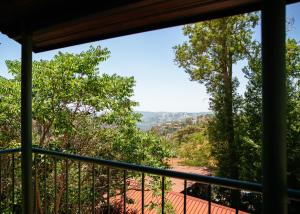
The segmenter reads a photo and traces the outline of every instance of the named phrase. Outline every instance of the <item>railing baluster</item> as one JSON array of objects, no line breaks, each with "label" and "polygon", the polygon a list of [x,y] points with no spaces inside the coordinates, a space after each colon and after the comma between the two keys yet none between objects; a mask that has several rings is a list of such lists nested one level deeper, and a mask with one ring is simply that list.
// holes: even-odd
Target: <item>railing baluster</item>
[{"label": "railing baluster", "polygon": [[14,201],[15,195],[15,156],[13,152],[12,157],[12,189],[13,187],[12,196],[12,213],[14,213],[14,203],[15,199]]},{"label": "railing baluster", "polygon": [[54,157],[54,213],[56,214],[57,212],[56,202],[57,198],[57,159],[58,158]]},{"label": "railing baluster", "polygon": [[[207,185],[211,184],[225,188],[238,189],[246,189],[244,190],[257,193],[261,193],[262,189],[262,185],[257,183],[248,182],[231,179],[226,179],[217,177],[209,176],[203,176],[181,172],[159,169],[155,168],[136,165],[131,165],[128,163],[122,163],[115,161],[104,160],[99,158],[86,157],[54,151],[46,150],[37,148],[33,148],[33,150],[36,154],[40,154],[58,157],[59,158],[64,158],[61,162],[61,166],[63,175],[66,175],[66,187],[68,187],[68,180],[67,173],[65,174],[63,169],[64,163],[64,159],[68,159],[65,161],[79,161],[84,162],[88,164],[96,164],[103,165],[107,166],[111,168],[120,168],[119,174],[121,175],[122,171],[124,171],[124,189],[126,189],[126,174],[127,170],[133,170],[139,172],[145,172],[148,174],[153,174],[157,176],[165,176],[175,178],[177,179],[192,180],[196,182],[203,183]],[[296,190],[288,189],[288,196],[290,200],[299,200],[299,194]],[[8,150],[4,152],[0,151],[0,155],[7,154],[11,154],[11,152],[17,152],[20,150]],[[124,192],[124,210],[126,213],[126,190]],[[240,200],[242,199],[240,196],[238,205],[239,206],[235,207],[237,212],[241,204]],[[209,200],[209,211],[211,214],[211,208],[212,204]],[[39,164],[35,164],[37,175],[38,171]],[[187,204],[185,204],[186,209],[185,213],[188,212],[189,208]],[[162,205],[165,203],[165,197],[162,197]],[[163,195],[165,195],[164,188],[165,185],[162,185]],[[0,169],[0,176],[2,174],[2,182],[3,180],[3,169],[1,173]],[[68,172],[68,166],[66,163],[66,172]],[[37,161],[40,159],[35,156],[35,160]],[[122,186],[121,188],[121,201],[122,199]],[[63,203],[60,205],[64,208],[65,204]],[[166,208],[162,206],[162,212]],[[163,177],[163,184],[165,181],[165,177]],[[108,184],[108,188],[110,191],[109,182]],[[213,185],[212,188],[211,192],[213,193]],[[109,175],[107,179],[111,179]],[[2,184],[2,192],[3,190],[3,183]],[[4,160],[2,155],[2,162]],[[67,189],[66,193],[67,195],[68,188]],[[10,201],[7,198],[6,201]],[[2,169],[3,167],[3,162],[2,164]],[[10,207],[10,204],[7,205]],[[67,210],[70,212],[70,209]],[[49,210],[49,203],[48,208]],[[2,203],[3,206],[3,200]]]},{"label": "railing baluster", "polygon": [[[232,203],[236,213],[239,213],[242,198],[241,195],[241,189],[253,192],[261,192],[261,185],[259,184],[247,182],[242,182],[234,180],[225,180],[221,178],[205,177],[205,179],[196,175],[190,175],[187,173],[176,172],[176,174],[172,171],[165,171],[148,167],[147,169],[142,166],[134,166],[132,169],[129,164],[119,163],[111,161],[105,161],[100,159],[90,158],[66,154],[61,154],[57,152],[49,151],[40,154],[65,158],[67,159],[61,161],[61,168],[63,168],[64,162],[65,160],[65,195],[66,205],[62,204],[62,207],[66,206],[66,213],[69,213],[74,207],[69,204],[69,190],[68,186],[69,167],[68,161],[71,161],[70,166],[74,160],[78,160],[78,187],[78,198],[79,214],[81,211],[81,162],[93,163],[93,211],[97,210],[95,204],[95,164],[107,165],[107,175],[108,189],[107,194],[108,213],[110,213],[110,198],[111,174],[110,167],[116,167],[123,168],[123,181],[124,179],[123,194],[123,212],[126,213],[127,181],[127,170],[132,170],[160,175],[162,178],[161,182],[162,197],[161,205],[162,213],[164,214],[165,210],[166,198],[165,185],[166,183],[165,176],[184,179],[184,213],[187,213],[187,180],[202,181],[208,185],[208,213],[211,214],[211,206],[213,187],[210,183],[235,190],[237,197],[235,197],[235,203]],[[17,192],[16,186],[18,187],[17,179],[18,171],[16,171],[16,161],[20,158],[12,152],[18,152],[18,150],[9,150],[4,152],[0,151],[0,197],[3,191],[3,162],[4,158],[2,155],[7,154],[12,156],[12,161],[8,158],[8,163],[11,163],[11,169],[6,173],[9,177],[5,180],[12,181],[11,183],[12,187],[8,186],[11,192],[7,192],[9,198],[5,198],[6,206],[11,209],[10,211],[15,212],[16,208],[15,199],[15,195]],[[39,159],[43,159],[43,157],[39,157],[35,153],[34,158],[33,166],[35,170],[34,177],[34,182],[35,198],[32,200],[37,207],[37,198],[36,191],[42,184],[36,179],[39,175],[39,170],[44,176],[44,188],[41,189],[45,191],[44,195],[45,205],[45,213],[50,211],[48,199],[49,199],[49,194],[47,194],[47,157],[44,155],[44,165],[39,164]],[[56,214],[59,208],[55,206],[57,194],[57,158],[54,157],[54,195],[55,201],[54,208]],[[299,200],[299,193],[295,190],[288,189],[289,199],[292,200]],[[142,213],[144,213],[144,208],[145,174],[142,172]],[[4,201],[1,201],[1,196],[0,199],[0,214],[4,207]],[[44,171],[42,172],[43,169],[39,168],[40,166],[44,166]],[[33,213],[38,213],[36,207]],[[11,196],[11,202],[9,199]],[[62,174],[64,170],[62,169]]]},{"label": "railing baluster", "polygon": [[78,213],[80,214],[81,212],[81,163],[79,160],[78,165]]},{"label": "railing baluster", "polygon": [[2,213],[2,156],[0,156],[0,213]]},{"label": "railing baluster", "polygon": [[211,185],[208,185],[208,214],[211,214]]},{"label": "railing baluster", "polygon": [[95,214],[95,164],[93,164],[92,167],[92,188],[93,194],[92,209],[92,213]]},{"label": "railing baluster", "polygon": [[46,185],[47,187],[46,180],[46,170],[47,172],[46,167],[46,155],[44,155],[44,171],[43,169],[44,173],[43,172],[44,176],[44,213],[47,214],[47,189]]},{"label": "railing baluster", "polygon": [[107,171],[107,189],[108,187],[107,192],[107,210],[108,214],[110,214],[110,169],[108,166]]},{"label": "railing baluster", "polygon": [[187,191],[187,180],[184,180],[184,214],[186,214],[187,206],[186,205]]},{"label": "railing baluster", "polygon": [[37,193],[36,195],[37,187],[37,163],[36,165],[37,154],[35,154],[34,157],[34,166],[35,170],[34,175],[34,213],[37,213]]},{"label": "railing baluster", "polygon": [[144,195],[145,181],[145,177],[143,176],[145,176],[143,172],[142,175],[142,214],[144,214]]},{"label": "railing baluster", "polygon": [[240,191],[238,190],[236,190],[236,194],[238,195],[237,198],[238,200],[236,202],[236,206],[235,213],[238,214],[239,213],[239,209],[240,197]]},{"label": "railing baluster", "polygon": [[65,185],[66,191],[66,206],[65,204],[66,208],[66,213],[68,213],[69,206],[68,205],[68,161],[66,158],[65,162],[66,166],[66,170],[65,174],[66,178],[65,183],[66,181]]},{"label": "railing baluster", "polygon": [[124,200],[123,207],[123,213],[126,214],[126,193],[127,189],[126,180],[126,170],[124,170],[123,173],[123,179],[124,181],[123,186],[124,184],[123,189],[124,193],[123,194],[123,202]]},{"label": "railing baluster", "polygon": [[162,202],[161,207],[162,205],[161,210],[162,208],[162,214],[164,214],[165,204],[165,178],[166,177],[162,176]]}]

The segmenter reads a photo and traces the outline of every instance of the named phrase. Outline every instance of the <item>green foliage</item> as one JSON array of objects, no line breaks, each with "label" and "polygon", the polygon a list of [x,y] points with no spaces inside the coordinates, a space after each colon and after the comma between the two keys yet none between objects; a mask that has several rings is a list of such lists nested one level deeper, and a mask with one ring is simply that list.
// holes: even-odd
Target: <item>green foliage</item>
[{"label": "green foliage", "polygon": [[[88,155],[139,163],[155,163],[148,153],[157,153],[153,155],[159,160],[156,165],[168,154],[160,145],[160,140],[149,134],[145,134],[137,129],[136,124],[141,115],[134,113],[133,108],[137,103],[131,100],[135,83],[133,77],[123,77],[115,75],[100,74],[98,64],[109,58],[109,50],[91,47],[88,51],[77,54],[63,53],[59,52],[53,59],[48,61],[44,60],[33,62],[33,113],[34,145],[56,149],[65,149],[72,152],[77,152],[83,155]],[[20,124],[20,61],[7,61],[8,72],[13,75],[13,79],[0,78],[1,84],[0,92],[1,98],[0,115],[2,127],[1,138],[2,146],[6,146],[12,141],[19,142]],[[149,145],[145,151],[144,145]],[[150,146],[156,146],[156,151]],[[137,154],[133,159],[132,154]]]},{"label": "green foliage", "polygon": [[236,90],[238,84],[238,80],[232,76],[232,66],[239,61],[245,59],[249,53],[247,52],[253,43],[252,39],[253,29],[257,24],[259,17],[255,14],[245,14],[241,15],[206,21],[194,24],[187,25],[183,27],[183,34],[187,37],[187,41],[180,45],[174,46],[175,54],[175,62],[188,73],[192,81],[197,81],[205,84],[207,91],[210,95],[210,107],[214,114],[214,118],[210,124],[209,135],[210,141],[213,145],[213,152],[217,160],[218,170],[218,175],[226,177],[235,178],[239,178],[239,167],[238,165],[239,159],[237,151],[239,150],[239,140],[236,131],[236,116],[241,103],[241,97],[237,95]]},{"label": "green foliage", "polygon": [[212,145],[208,142],[207,128],[208,122],[212,116],[209,114],[207,115],[202,115],[193,120],[190,117],[183,121],[174,121],[162,124],[155,126],[153,126],[149,132],[156,135],[162,136],[163,141],[162,141],[165,145],[172,153],[172,157],[182,159],[181,164],[192,166],[198,166],[215,167],[215,161],[212,155]]},{"label": "green foliage", "polygon": [[[252,52],[249,58],[247,66],[243,70],[248,81],[241,117],[243,121],[243,127],[242,133],[243,137],[242,146],[242,159],[241,163],[243,171],[240,176],[244,179],[257,181],[261,181],[261,163],[262,131],[262,122],[261,118],[262,114],[262,86],[261,63],[261,51],[260,44],[258,43],[252,47]],[[290,187],[296,188],[300,188],[300,168],[299,164],[300,156],[300,113],[299,115],[300,109],[300,84],[300,43],[293,39],[288,39],[286,43],[286,70],[287,80],[286,84],[287,88],[287,134],[286,132],[287,140],[288,176],[288,182]]]},{"label": "green foliage", "polygon": [[[16,143],[17,144],[16,140],[18,140],[20,136],[20,124],[19,120],[20,110],[19,104],[15,104],[20,100],[20,94],[18,90],[15,90],[15,88],[20,88],[20,85],[18,81],[11,81],[4,78],[0,77],[0,131],[0,142],[10,142],[14,147]],[[10,145],[2,145],[1,146],[6,148]]]},{"label": "green foliage", "polygon": [[215,161],[212,155],[212,145],[208,142],[207,131],[205,128],[206,124],[196,125],[190,125],[186,127],[175,132],[172,138],[174,142],[173,144],[177,145],[177,154],[179,158],[183,159],[182,164],[190,166],[198,166],[215,167]]},{"label": "green foliage", "polygon": [[[152,192],[153,200],[144,207],[146,207],[150,210],[155,210],[157,214],[163,213],[162,212],[162,208],[161,210],[162,204],[161,200],[162,196],[162,180],[160,176],[156,176],[154,175],[148,178],[150,179],[149,183],[149,188],[151,188]],[[172,183],[170,179],[166,177],[165,178],[164,188],[165,190],[165,204],[164,209],[165,207],[165,213],[171,214],[175,214],[175,211],[171,202],[166,197],[167,192],[172,189]]]},{"label": "green foliage", "polygon": [[[212,155],[217,160],[218,174],[220,176],[261,182],[262,176],[261,163],[262,141],[262,80],[261,49],[260,44],[252,39],[253,30],[258,21],[258,17],[255,13],[242,15],[213,20],[184,26],[183,33],[187,37],[187,41],[174,47],[176,57],[175,62],[188,73],[192,81],[197,81],[205,85],[210,96],[210,107],[214,114],[208,125],[208,139],[212,147]],[[300,89],[300,43],[293,39],[288,39],[286,43],[287,107],[287,130],[288,186],[295,188],[300,188],[300,167],[299,163],[300,157]],[[246,91],[243,98],[235,92],[239,81],[232,76],[232,65],[241,60],[247,60],[248,64],[242,69],[248,81]],[[260,204],[261,197],[252,197],[253,203],[245,202],[245,208],[254,207],[260,209],[255,203]],[[224,198],[224,195],[216,195],[217,199]],[[191,150],[192,145],[184,149]],[[229,204],[226,198],[224,203]],[[232,203],[235,198],[231,198]]]},{"label": "green foliage", "polygon": [[[90,47],[89,49],[78,54],[64,53],[60,52],[50,60],[33,61],[32,81],[33,85],[32,97],[33,131],[33,145],[87,156],[100,157],[106,159],[123,161],[131,163],[141,164],[164,168],[166,167],[165,161],[170,156],[170,152],[161,139],[149,133],[144,133],[137,128],[136,124],[140,119],[140,115],[133,111],[133,107],[139,104],[131,99],[134,92],[135,81],[133,77],[123,77],[115,74],[109,75],[101,73],[98,65],[109,58],[109,51],[100,47]],[[20,75],[21,63],[17,61],[5,61],[9,72],[14,77],[10,79],[0,78],[0,147],[5,148],[14,146],[20,147]],[[45,162],[40,160],[35,162],[38,175],[42,174],[42,169],[46,169],[46,176],[37,177],[37,184],[46,181],[53,180],[54,173],[53,164],[49,159]],[[97,174],[97,184],[101,190],[97,192],[97,197],[100,202],[104,200],[105,188],[104,188],[106,180],[100,178],[106,176],[106,169],[98,169]],[[57,194],[62,194],[64,190],[66,165],[59,162],[58,167],[59,174]],[[76,198],[77,179],[69,182],[70,203],[77,203]],[[121,187],[121,175],[117,172],[111,175],[115,182],[115,195]],[[82,180],[88,180],[93,166],[84,164]],[[87,189],[82,192],[82,204],[91,202],[91,191]],[[68,162],[70,179],[77,176],[77,168],[74,163]],[[40,194],[43,190],[38,186],[35,193],[39,195],[38,200],[45,200],[46,195]],[[60,211],[65,212],[62,198],[55,203]],[[128,178],[137,177],[135,173],[129,172]],[[54,193],[52,188],[47,196],[52,197]],[[70,205],[70,210],[77,207]],[[38,210],[42,209],[38,203]]]}]

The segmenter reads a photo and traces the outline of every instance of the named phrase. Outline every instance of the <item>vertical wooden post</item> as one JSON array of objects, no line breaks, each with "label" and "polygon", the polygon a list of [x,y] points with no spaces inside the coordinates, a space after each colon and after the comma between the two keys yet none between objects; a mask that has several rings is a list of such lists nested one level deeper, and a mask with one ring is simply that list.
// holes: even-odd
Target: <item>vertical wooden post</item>
[{"label": "vertical wooden post", "polygon": [[279,214],[287,213],[286,157],[286,134],[285,130],[286,116],[286,91],[285,60],[285,0],[263,0],[262,11],[262,62],[263,68],[262,72],[263,80],[262,86],[263,90],[263,172],[263,213]]},{"label": "vertical wooden post", "polygon": [[32,192],[32,38],[30,34],[24,33],[22,37],[22,52],[21,79],[21,136],[22,158],[21,162],[22,166],[22,195],[23,205],[22,209],[24,214],[32,214],[32,205],[33,201]]}]

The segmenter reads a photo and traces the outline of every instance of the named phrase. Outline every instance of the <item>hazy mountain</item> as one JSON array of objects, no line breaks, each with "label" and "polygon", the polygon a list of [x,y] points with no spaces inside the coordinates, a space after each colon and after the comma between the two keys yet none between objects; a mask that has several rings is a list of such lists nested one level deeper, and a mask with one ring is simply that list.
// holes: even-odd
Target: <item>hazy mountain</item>
[{"label": "hazy mountain", "polygon": [[148,130],[153,126],[169,122],[176,121],[183,121],[187,119],[188,118],[196,119],[197,117],[198,116],[203,115],[210,114],[210,112],[199,112],[195,113],[181,112],[155,112],[141,111],[136,112],[142,114],[142,122],[141,122],[137,124],[138,126],[141,130]]}]

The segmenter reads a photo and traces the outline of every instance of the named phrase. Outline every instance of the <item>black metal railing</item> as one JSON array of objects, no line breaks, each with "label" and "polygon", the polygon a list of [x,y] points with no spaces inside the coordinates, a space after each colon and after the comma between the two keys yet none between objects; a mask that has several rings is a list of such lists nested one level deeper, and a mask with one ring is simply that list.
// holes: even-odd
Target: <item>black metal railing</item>
[{"label": "black metal railing", "polygon": [[8,211],[17,212],[19,209],[15,206],[19,203],[16,200],[16,193],[19,193],[21,191],[20,174],[20,167],[21,163],[20,158],[20,153],[21,149],[19,148],[15,148],[17,149],[10,149],[0,150],[0,213],[8,213]]},{"label": "black metal railing", "polygon": [[[161,202],[159,205],[162,213],[166,213],[166,178],[174,178],[184,180],[183,191],[183,208],[182,212],[186,213],[188,208],[187,199],[187,181],[192,181],[207,185],[208,189],[207,196],[207,207],[208,213],[212,213],[212,187],[216,186],[238,191],[248,191],[253,193],[262,194],[262,185],[257,183],[243,181],[231,179],[187,173],[138,165],[115,161],[105,160],[99,158],[87,157],[39,148],[33,148],[34,158],[33,164],[34,202],[34,213],[40,213],[42,208],[43,213],[58,213],[61,208],[64,213],[79,213],[84,212],[95,213],[99,206],[96,201],[100,196],[96,194],[100,191],[107,193],[105,197],[101,196],[106,202],[106,206],[100,207],[107,213],[114,213],[110,204],[115,200],[116,190],[114,187],[118,186],[118,193],[121,201],[119,209],[119,213],[127,213],[127,203],[130,203],[127,198],[127,192],[129,175],[128,172],[132,172],[140,175],[141,201],[141,213],[145,213],[145,185],[147,182],[147,175],[161,176],[160,180]],[[20,166],[20,149],[0,150],[0,196],[1,201],[0,206],[1,210],[10,208],[14,212],[16,209],[15,193],[17,188],[18,194],[20,191],[20,181],[17,186],[15,182],[16,170]],[[8,182],[2,182],[4,178],[2,169],[4,157],[6,162],[6,166],[10,168],[11,172],[6,174],[11,177],[9,191],[3,198],[3,183],[8,187]],[[289,200],[300,201],[300,191],[291,189],[287,189]],[[96,186],[96,184],[100,179],[106,185]],[[237,214],[239,211],[239,204],[237,203],[235,209]],[[21,179],[20,172],[20,168],[18,172],[17,178]],[[59,183],[58,177],[62,178],[63,183]],[[117,182],[112,181],[114,177],[118,177]],[[91,204],[85,204],[85,201],[91,201]],[[57,203],[64,198],[64,203]],[[15,163],[18,158],[18,167]],[[81,197],[88,197],[88,200]],[[12,199],[7,199],[9,195]],[[70,167],[74,165],[78,167]],[[17,197],[19,201],[21,197]],[[88,182],[89,177],[92,177]],[[90,183],[85,185],[83,183]]]}]

